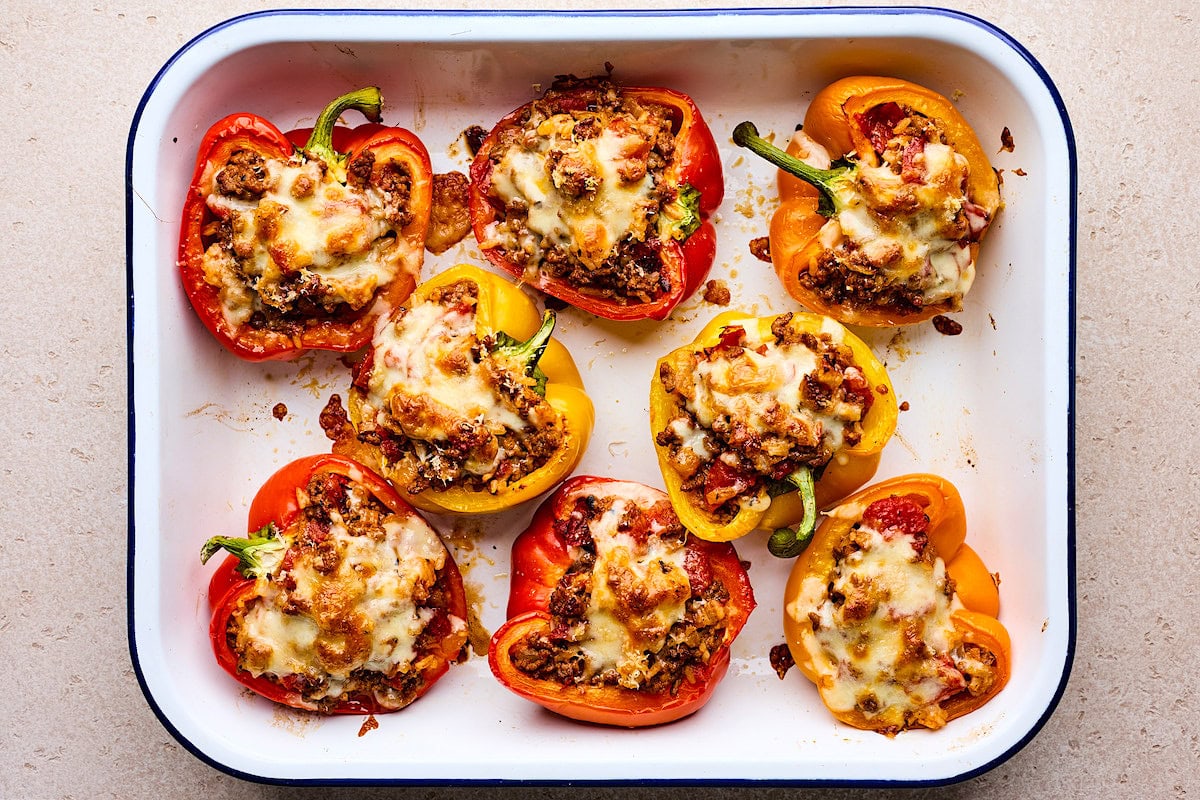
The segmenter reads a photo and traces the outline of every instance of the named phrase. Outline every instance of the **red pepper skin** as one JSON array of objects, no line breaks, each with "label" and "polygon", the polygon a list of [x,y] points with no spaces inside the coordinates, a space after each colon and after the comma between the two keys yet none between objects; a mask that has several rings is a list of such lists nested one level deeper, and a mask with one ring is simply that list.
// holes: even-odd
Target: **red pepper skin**
[{"label": "red pepper skin", "polygon": [[[303,490],[314,475],[328,473],[342,476],[362,485],[378,500],[397,515],[405,516],[418,514],[383,478],[351,459],[332,454],[320,454],[299,459],[284,466],[267,480],[252,500],[247,530],[253,532],[272,522],[279,530],[288,527],[301,512],[296,491]],[[256,677],[239,668],[237,655],[229,645],[227,633],[230,618],[239,605],[254,593],[256,580],[243,578],[237,571],[238,558],[231,555],[224,560],[210,579],[209,601],[212,612],[209,634],[215,657],[219,665],[240,683],[269,700],[295,708],[313,710],[312,706],[296,691],[285,684],[264,675]],[[447,598],[445,612],[466,620],[468,611],[462,576],[448,550],[441,578]],[[380,706],[372,696],[349,697],[326,711],[333,714],[365,714],[390,713],[399,709]],[[459,652],[442,652],[423,669],[424,685],[415,696],[420,697],[446,672]]]},{"label": "red pepper skin", "polygon": [[[511,691],[558,714],[581,721],[628,728],[658,725],[681,719],[699,710],[710,698],[729,667],[731,645],[756,605],[748,576],[732,544],[708,542],[688,534],[686,567],[693,583],[720,580],[729,592],[728,625],[722,646],[674,694],[642,692],[618,687],[573,687],[531,677],[515,668],[508,655],[512,645],[528,634],[544,628],[550,621],[549,607],[551,594],[571,563],[567,541],[555,529],[554,520],[569,517],[577,499],[591,496],[633,495],[621,487],[634,486],[643,492],[648,488],[630,482],[591,476],[577,476],[567,481],[539,507],[527,529],[513,543],[508,621],[494,633],[489,650],[489,663],[495,677]],[[670,503],[663,493],[664,509]]]},{"label": "red pepper skin", "polygon": [[[500,247],[482,248],[483,255],[497,268],[553,297],[592,314],[617,321],[663,320],[706,279],[715,258],[716,244],[715,228],[709,218],[721,203],[724,195],[724,183],[720,157],[714,137],[694,102],[688,95],[666,88],[621,86],[621,94],[671,109],[677,124],[675,157],[666,177],[669,183],[676,186],[690,185],[699,192],[698,212],[702,220],[700,227],[683,241],[654,239],[670,289],[651,302],[628,304],[582,292],[569,283],[549,276],[539,270],[534,280],[528,280],[523,268]],[[502,118],[483,141],[470,168],[470,215],[474,232],[480,243],[487,240],[486,228],[497,219],[497,210],[489,199],[493,165],[491,157],[505,130],[522,126],[531,104],[526,104]]]},{"label": "red pepper skin", "polygon": [[[227,116],[210,127],[201,142],[192,179],[182,211],[178,266],[184,290],[203,325],[226,349],[243,359],[253,361],[293,359],[309,349],[354,352],[368,343],[381,306],[387,311],[401,304],[412,291],[422,263],[416,262],[411,276],[402,271],[359,311],[334,317],[307,320],[301,330],[294,333],[229,325],[222,313],[218,289],[205,281],[203,266],[204,243],[201,231],[215,217],[207,207],[205,187],[213,171],[220,168],[237,150],[250,150],[268,159],[287,159],[306,144],[311,129],[299,129],[285,133],[270,122],[254,114],[238,113]],[[414,175],[410,204],[414,220],[396,233],[421,257],[432,201],[432,167],[428,153],[422,142],[408,130],[371,123],[354,128],[334,127],[332,141],[335,149],[346,156],[346,163],[365,151],[374,150],[379,164],[392,156],[404,162]]]}]

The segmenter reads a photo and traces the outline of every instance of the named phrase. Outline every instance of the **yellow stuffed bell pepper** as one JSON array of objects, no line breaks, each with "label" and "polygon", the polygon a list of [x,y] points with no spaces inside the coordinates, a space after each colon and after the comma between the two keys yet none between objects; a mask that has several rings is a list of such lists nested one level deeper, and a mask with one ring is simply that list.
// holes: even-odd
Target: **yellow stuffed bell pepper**
[{"label": "yellow stuffed bell pepper", "polygon": [[496,512],[540,496],[569,475],[583,456],[594,422],[594,410],[574,361],[565,347],[551,336],[555,318],[550,310],[540,318],[533,300],[504,278],[466,264],[447,270],[418,287],[409,302],[378,327],[363,361],[356,367],[345,413],[336,394],[322,415],[321,425],[334,442],[333,451],[359,460],[383,474],[411,504],[425,511],[470,514]]},{"label": "yellow stuffed bell pepper", "polygon": [[730,541],[758,528],[777,529],[768,547],[781,558],[795,556],[811,534],[818,510],[832,505],[873,477],[883,448],[896,428],[897,405],[891,382],[881,363],[861,339],[830,318],[802,312],[760,318],[731,310],[715,317],[692,342],[659,359],[651,387],[650,418],[661,472],[675,511],[687,529],[710,541]]},{"label": "yellow stuffed bell pepper", "polygon": [[1011,671],[1011,641],[999,619],[998,585],[980,557],[965,543],[966,517],[960,494],[950,482],[935,475],[915,474],[896,477],[857,492],[827,515],[794,565],[785,590],[783,623],[787,645],[800,672],[816,685],[822,700],[837,719],[852,726],[891,735],[911,727],[940,728],[950,720],[981,707],[1004,687]]}]

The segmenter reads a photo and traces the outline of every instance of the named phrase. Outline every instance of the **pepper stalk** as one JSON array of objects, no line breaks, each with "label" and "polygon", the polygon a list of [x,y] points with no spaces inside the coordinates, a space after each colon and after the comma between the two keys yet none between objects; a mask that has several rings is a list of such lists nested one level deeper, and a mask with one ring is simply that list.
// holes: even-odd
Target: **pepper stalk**
[{"label": "pepper stalk", "polygon": [[852,178],[857,168],[852,164],[826,170],[813,167],[771,144],[760,136],[753,122],[743,121],[735,127],[732,138],[737,145],[748,149],[776,166],[813,186],[819,192],[818,213],[829,219],[844,207],[837,195],[838,188]]},{"label": "pepper stalk", "polygon": [[768,551],[773,555],[780,558],[794,558],[804,551],[812,539],[816,524],[817,510],[812,470],[808,467],[802,467],[787,477],[786,482],[798,490],[803,503],[804,515],[800,523],[794,528],[781,527],[775,530],[768,539]]},{"label": "pepper stalk", "polygon": [[673,201],[664,207],[663,214],[666,224],[667,234],[673,239],[679,241],[685,240],[701,226],[703,219],[700,210],[701,192],[690,185],[684,184],[679,190]]},{"label": "pepper stalk", "polygon": [[526,375],[533,377],[535,381],[534,391],[540,396],[545,397],[548,376],[537,366],[549,343],[556,323],[556,314],[551,310],[546,310],[540,326],[529,339],[522,343],[503,331],[496,331],[493,336],[494,342],[491,352],[498,353],[520,365],[523,369]]},{"label": "pepper stalk", "polygon": [[357,90],[343,95],[333,100],[320,114],[302,151],[311,154],[330,165],[339,165],[345,157],[332,146],[332,134],[337,121],[343,112],[353,109],[360,111],[370,122],[377,123],[382,120],[382,96],[379,88],[372,86]]},{"label": "pepper stalk", "polygon": [[237,570],[242,577],[252,579],[272,574],[281,563],[288,546],[278,535],[278,531],[273,523],[268,523],[249,537],[230,537],[218,536],[212,537],[205,542],[201,550],[201,560],[204,564],[219,550],[224,549],[239,559]]}]

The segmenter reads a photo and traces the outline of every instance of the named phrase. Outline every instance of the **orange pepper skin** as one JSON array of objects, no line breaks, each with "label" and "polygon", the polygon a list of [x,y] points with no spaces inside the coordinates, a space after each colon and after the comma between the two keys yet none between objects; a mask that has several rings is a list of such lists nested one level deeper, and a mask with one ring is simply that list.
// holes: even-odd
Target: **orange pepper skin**
[{"label": "orange pepper skin", "polygon": [[[968,160],[969,170],[967,196],[994,218],[1001,205],[998,178],[972,127],[948,98],[917,84],[891,77],[853,76],[832,83],[815,96],[806,113],[803,126],[805,133],[828,151],[833,160],[850,154],[860,162],[874,167],[880,160],[863,129],[855,120],[874,107],[888,103],[899,103],[940,122],[950,145]],[[816,236],[828,219],[817,212],[818,191],[808,183],[780,169],[777,177],[781,203],[771,220],[769,235],[773,265],[788,294],[810,309],[832,317],[845,324],[878,327],[913,324],[956,309],[952,300],[930,305],[916,312],[906,313],[896,309],[828,302],[799,281],[802,274],[806,274],[823,249]],[[785,147],[788,154],[801,159],[807,155],[795,138]],[[977,260],[980,242],[970,244],[972,262]]]},{"label": "orange pepper skin", "polygon": [[[867,482],[875,473],[884,447],[895,431],[898,418],[898,408],[891,382],[884,366],[865,343],[846,329],[842,339],[851,349],[872,390],[873,402],[863,419],[863,436],[858,444],[838,452],[826,466],[814,486],[818,508],[826,509]],[[655,443],[655,450],[666,487],[676,511],[686,528],[701,538],[711,541],[730,541],[758,529],[773,529],[798,523],[805,515],[798,491],[775,496],[765,510],[742,509],[733,519],[724,522],[692,501],[682,489],[683,479],[671,464],[668,449]],[[675,350],[658,360],[650,392],[650,416],[652,435],[664,429],[676,413],[676,402],[659,381],[662,365],[672,363],[677,354],[684,351],[702,351],[718,343],[726,326],[739,326],[766,335],[777,316],[756,317],[732,310],[720,313],[699,332],[693,342]],[[791,325],[814,334],[829,321],[817,314],[794,313]]]},{"label": "orange pepper skin", "polygon": [[[956,593],[963,606],[951,612],[951,621],[962,642],[977,645],[995,658],[995,680],[987,690],[975,696],[963,690],[939,702],[949,721],[981,707],[1005,687],[1011,672],[1012,649],[1010,635],[998,619],[999,599],[996,583],[976,552],[965,544],[966,518],[961,496],[952,483],[937,475],[909,474],[879,482],[850,496],[819,525],[808,548],[797,558],[785,588],[783,624],[787,645],[800,672],[820,689],[833,685],[829,664],[824,662],[807,615],[789,610],[801,595],[805,581],[832,575],[835,568],[834,548],[873,502],[891,497],[906,497],[921,505],[928,520],[926,535],[935,555],[943,559],[956,586]],[[857,709],[831,710],[837,719],[858,729],[877,730],[878,724]]]}]

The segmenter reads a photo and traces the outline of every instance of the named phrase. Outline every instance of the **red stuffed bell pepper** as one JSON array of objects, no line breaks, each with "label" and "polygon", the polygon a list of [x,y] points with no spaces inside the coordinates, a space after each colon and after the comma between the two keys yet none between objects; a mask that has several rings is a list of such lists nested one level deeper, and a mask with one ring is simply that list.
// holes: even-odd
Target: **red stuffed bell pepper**
[{"label": "red stuffed bell pepper", "polygon": [[263,485],[250,506],[248,538],[212,537],[201,549],[205,562],[220,548],[233,553],[214,573],[209,588],[211,641],[217,661],[233,677],[259,695],[291,707],[334,714],[364,714],[397,711],[420,697],[460,658],[467,639],[467,607],[462,579],[451,555],[434,530],[380,477],[354,461],[333,454],[302,458],[280,469]]},{"label": "red stuffed bell pepper", "polygon": [[402,303],[412,291],[423,262],[425,236],[430,217],[432,172],[427,151],[415,135],[404,129],[373,124],[351,129],[334,126],[341,113],[355,108],[377,123],[382,102],[378,89],[371,87],[336,98],[321,114],[313,129],[285,133],[255,114],[234,114],[214,124],[201,142],[193,179],[183,210],[178,262],[185,291],[202,322],[226,349],[247,360],[289,359],[308,349],[352,352],[367,344],[377,317]]},{"label": "red stuffed bell pepper", "polygon": [[641,727],[671,722],[696,712],[707,702],[729,667],[730,647],[756,604],[749,579],[731,543],[710,543],[692,536],[681,526],[664,492],[632,482],[585,476],[572,478],[542,504],[527,530],[513,544],[508,620],[492,637],[488,663],[499,681],[516,694],[572,719],[621,727]]},{"label": "red stuffed bell pepper", "polygon": [[506,115],[483,141],[470,168],[472,226],[484,254],[495,266],[553,296],[586,311],[613,320],[663,319],[705,279],[715,256],[715,231],[708,217],[722,202],[724,187],[719,154],[711,133],[691,97],[667,88],[619,87],[605,77],[580,78],[560,77],[544,96]]}]

